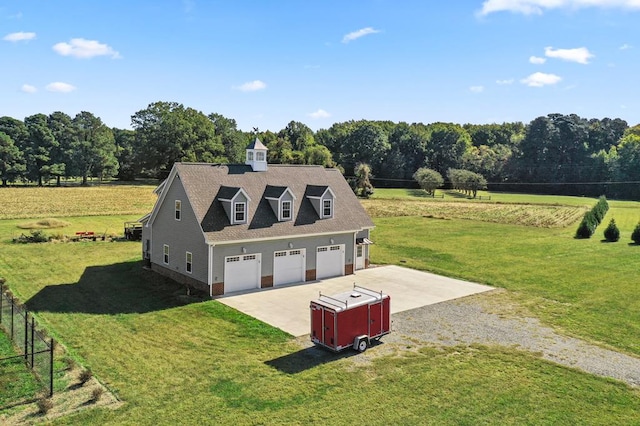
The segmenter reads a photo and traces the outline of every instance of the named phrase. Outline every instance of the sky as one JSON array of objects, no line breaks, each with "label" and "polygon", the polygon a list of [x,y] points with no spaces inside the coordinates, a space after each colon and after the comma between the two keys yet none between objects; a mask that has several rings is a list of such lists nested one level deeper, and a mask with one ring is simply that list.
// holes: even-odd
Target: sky
[{"label": "sky", "polygon": [[281,131],[291,120],[300,121],[315,130],[330,127],[333,123],[360,119],[431,123],[436,121],[481,124],[532,120],[548,113],[574,113],[586,118],[621,118],[633,125],[640,123],[640,0],[325,0],[321,1],[301,0],[125,0],[95,1],[79,0],[0,0],[0,115],[23,119],[31,114],[61,111],[73,116],[82,111],[92,112],[110,127],[131,128],[131,116],[156,101],[176,102],[209,114],[214,112],[235,120],[241,130]]}]

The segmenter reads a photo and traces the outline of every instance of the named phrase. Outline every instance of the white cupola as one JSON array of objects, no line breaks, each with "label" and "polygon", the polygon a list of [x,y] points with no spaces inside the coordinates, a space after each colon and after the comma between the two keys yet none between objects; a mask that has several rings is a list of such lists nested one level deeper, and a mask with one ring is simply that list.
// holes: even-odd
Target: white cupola
[{"label": "white cupola", "polygon": [[249,144],[246,149],[246,157],[245,164],[251,166],[253,171],[267,171],[267,147],[256,137],[254,141]]}]

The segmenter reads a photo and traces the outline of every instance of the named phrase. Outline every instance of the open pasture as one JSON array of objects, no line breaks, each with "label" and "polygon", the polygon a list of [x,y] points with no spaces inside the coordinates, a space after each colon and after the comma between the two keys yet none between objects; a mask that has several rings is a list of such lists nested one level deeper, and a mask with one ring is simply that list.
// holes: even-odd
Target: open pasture
[{"label": "open pasture", "polygon": [[[211,300],[190,299],[176,286],[141,268],[139,242],[10,244],[27,213],[15,212],[12,219],[0,220],[0,273],[18,296],[78,362],[90,368],[124,403],[118,410],[95,408],[56,420],[55,424],[292,424],[365,422],[369,424],[636,424],[640,410],[640,390],[543,361],[535,355],[504,347],[454,347],[380,344],[361,356],[334,355],[303,348],[291,336]],[[604,223],[614,216],[622,229],[622,241],[614,244],[600,243],[601,228],[591,240],[574,240],[575,222],[567,227],[545,228],[462,219],[440,220],[420,216],[376,217],[372,262],[399,264],[506,288],[500,302],[513,307],[514,315],[534,315],[560,331],[638,355],[640,338],[636,272],[639,247],[626,243],[640,211],[637,203],[613,202]],[[78,216],[64,216],[72,224],[63,231],[120,229],[123,221],[137,218],[152,208],[153,198],[135,214],[93,216],[90,209]],[[62,216],[47,212],[46,217]]]}]

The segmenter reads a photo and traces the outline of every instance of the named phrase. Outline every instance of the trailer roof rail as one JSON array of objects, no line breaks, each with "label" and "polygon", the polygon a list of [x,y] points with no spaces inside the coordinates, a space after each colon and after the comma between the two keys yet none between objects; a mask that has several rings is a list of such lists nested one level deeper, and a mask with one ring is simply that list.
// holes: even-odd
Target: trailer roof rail
[{"label": "trailer roof rail", "polygon": [[375,291],[358,285],[354,283],[353,288],[355,290],[363,292],[367,292],[371,295],[379,296],[381,297],[383,296],[383,292],[381,291]]},{"label": "trailer roof rail", "polygon": [[340,300],[332,297],[324,295],[320,292],[319,295],[319,299],[323,300],[323,301],[332,305],[342,307],[343,305],[348,308],[348,303],[345,301]]}]

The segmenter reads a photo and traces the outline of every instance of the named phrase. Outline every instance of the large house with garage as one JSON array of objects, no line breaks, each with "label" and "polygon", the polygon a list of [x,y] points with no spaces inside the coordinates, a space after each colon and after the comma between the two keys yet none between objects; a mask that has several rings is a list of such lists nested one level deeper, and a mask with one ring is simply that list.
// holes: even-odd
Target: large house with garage
[{"label": "large house with garage", "polygon": [[142,242],[143,259],[152,270],[191,287],[206,291],[211,297],[229,293],[316,280],[353,273],[369,266],[370,230],[375,226],[339,170],[319,166],[267,164],[267,149],[257,138],[247,147],[245,164],[175,163],[167,179],[156,190],[158,198],[152,212],[143,219]]}]

